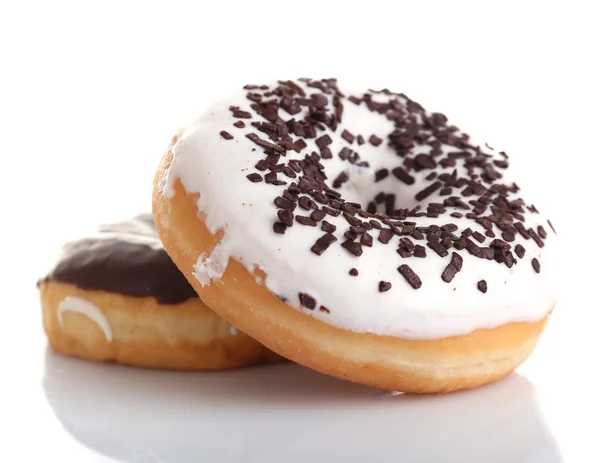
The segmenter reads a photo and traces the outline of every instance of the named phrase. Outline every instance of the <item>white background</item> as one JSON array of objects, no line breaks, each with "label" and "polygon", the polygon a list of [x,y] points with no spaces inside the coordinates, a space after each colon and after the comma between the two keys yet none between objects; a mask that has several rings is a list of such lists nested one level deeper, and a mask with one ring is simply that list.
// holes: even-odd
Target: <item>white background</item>
[{"label": "white background", "polygon": [[[537,442],[539,452],[526,461],[560,461],[559,454],[568,462],[600,461],[594,440],[599,407],[596,391],[598,302],[598,167],[600,124],[599,26],[593,2],[418,2],[284,1],[138,2],[128,1],[44,2],[0,0],[0,259],[0,302],[3,315],[0,342],[0,461],[107,461],[107,454],[133,461],[202,461],[202,448],[169,443],[169,431],[156,434],[166,442],[155,448],[146,434],[130,437],[129,450],[112,453],[103,433],[125,417],[113,418],[103,431],[86,431],[100,455],[78,442],[59,424],[42,388],[43,370],[49,363],[63,372],[74,368],[84,389],[107,376],[87,366],[46,358],[35,284],[62,243],[104,220],[117,219],[149,209],[152,176],[160,156],[178,127],[192,118],[212,99],[239,85],[289,77],[336,77],[353,88],[385,87],[404,92],[428,108],[446,113],[454,122],[507,151],[528,187],[538,191],[537,207],[549,213],[563,240],[565,277],[562,300],[539,351],[522,369],[539,401],[552,446]],[[256,462],[279,458],[289,447],[263,454],[259,450],[274,444],[258,437],[248,445]],[[450,449],[431,460],[417,447],[428,443],[416,440],[404,455],[407,461],[453,461]],[[92,424],[102,408],[92,395],[85,396],[76,418]],[[435,402],[412,403],[407,420],[437,419]],[[344,455],[331,449],[360,438],[349,431],[345,441],[310,441],[328,455]],[[169,402],[161,403],[164,420],[177,428],[177,422],[197,423],[192,416],[179,417]],[[220,433],[229,436],[250,411],[242,407],[238,418],[231,409]],[[501,434],[521,419],[518,413],[487,431],[478,428],[476,442],[488,433]],[[453,409],[439,413],[474,411],[468,399],[452,399]],[[145,381],[111,368],[105,373],[116,381]],[[249,461],[243,445],[221,461]],[[67,373],[57,378],[45,375],[55,389],[74,381]],[[135,394],[125,391],[114,404],[118,413]],[[152,376],[170,392],[177,380]],[[207,441],[207,452],[232,441]],[[186,378],[186,387],[201,387],[203,380]],[[497,461],[505,461],[503,451],[489,447]],[[151,407],[157,390],[138,407]],[[269,429],[269,421],[260,413],[259,425]],[[500,400],[511,403],[509,385]],[[465,439],[451,444],[443,444],[467,449]],[[143,452],[134,439],[141,439],[147,447]],[[453,425],[435,431],[449,434]],[[344,385],[325,383],[331,390]],[[157,411],[152,420],[163,420]]]}]

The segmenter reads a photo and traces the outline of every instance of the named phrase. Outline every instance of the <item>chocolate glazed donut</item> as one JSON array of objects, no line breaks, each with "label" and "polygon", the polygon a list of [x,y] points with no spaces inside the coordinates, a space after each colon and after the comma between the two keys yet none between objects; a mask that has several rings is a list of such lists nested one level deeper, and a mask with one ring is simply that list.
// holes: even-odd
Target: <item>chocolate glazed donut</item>
[{"label": "chocolate glazed donut", "polygon": [[218,316],[203,303],[166,253],[159,239],[150,214],[142,214],[130,220],[101,226],[95,234],[66,244],[57,262],[47,275],[38,282],[42,307],[44,328],[51,347],[58,352],[94,361],[111,362],[144,367],[189,370],[216,370],[274,361],[280,358]]}]

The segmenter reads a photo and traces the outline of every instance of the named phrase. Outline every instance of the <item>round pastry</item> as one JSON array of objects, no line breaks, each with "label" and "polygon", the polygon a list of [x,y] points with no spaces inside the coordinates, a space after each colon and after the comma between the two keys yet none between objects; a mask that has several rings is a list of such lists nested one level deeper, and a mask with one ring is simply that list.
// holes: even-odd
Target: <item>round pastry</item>
[{"label": "round pastry", "polygon": [[44,328],[51,347],[58,352],[95,361],[111,362],[144,367],[187,370],[219,370],[278,360],[279,356],[270,351],[217,315],[204,304],[168,256],[158,238],[151,214],[144,214],[127,221],[102,226],[96,234],[67,244],[54,268],[39,283]]},{"label": "round pastry", "polygon": [[318,80],[303,79],[258,86],[248,86],[209,107],[202,116],[179,132],[164,156],[155,178],[153,208],[159,234],[169,254],[197,291],[216,312],[279,354],[319,371],[353,381],[404,392],[445,392],[479,386],[509,374],[531,354],[557,299],[557,246],[554,229],[511,179],[507,154],[474,141],[440,113],[430,112],[406,96],[385,90],[354,93],[340,90],[335,79]]}]

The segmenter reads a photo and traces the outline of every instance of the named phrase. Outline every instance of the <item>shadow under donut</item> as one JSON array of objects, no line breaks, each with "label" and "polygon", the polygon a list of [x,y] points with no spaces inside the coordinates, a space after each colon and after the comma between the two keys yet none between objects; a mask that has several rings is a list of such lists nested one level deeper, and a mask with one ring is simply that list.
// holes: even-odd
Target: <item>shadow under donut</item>
[{"label": "shadow under donut", "polygon": [[436,396],[418,396],[392,393],[332,378],[294,364],[269,365],[224,372],[192,373],[157,371],[91,363],[58,355],[48,350],[43,387],[49,403],[65,429],[84,445],[97,452],[120,461],[140,463],[234,462],[363,462],[367,461],[436,462],[559,462],[563,460],[538,406],[535,388],[525,377],[515,374],[499,382],[470,391]]}]

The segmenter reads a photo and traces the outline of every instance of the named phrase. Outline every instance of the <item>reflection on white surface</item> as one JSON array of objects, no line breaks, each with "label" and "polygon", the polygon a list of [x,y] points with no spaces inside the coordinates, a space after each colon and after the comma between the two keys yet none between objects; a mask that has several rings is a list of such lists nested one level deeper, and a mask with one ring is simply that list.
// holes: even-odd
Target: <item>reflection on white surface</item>
[{"label": "reflection on white surface", "polygon": [[563,460],[538,406],[535,389],[525,377],[515,374],[498,383],[471,391],[439,396],[415,396],[395,394],[335,379],[292,364],[275,365],[220,373],[182,373],[144,370],[110,365],[93,364],[47,352],[44,390],[49,403],[66,430],[78,441],[96,452],[119,461],[140,463],[227,462],[372,462],[377,461],[428,462],[559,462]]}]

